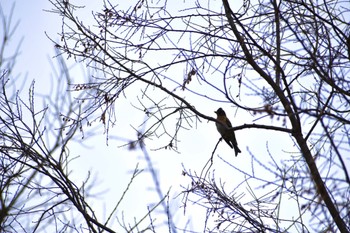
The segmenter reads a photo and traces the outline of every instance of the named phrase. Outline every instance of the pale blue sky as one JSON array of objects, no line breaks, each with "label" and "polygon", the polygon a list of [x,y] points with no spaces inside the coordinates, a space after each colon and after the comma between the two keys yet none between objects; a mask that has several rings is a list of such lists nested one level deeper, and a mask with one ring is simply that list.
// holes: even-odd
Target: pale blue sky
[{"label": "pale blue sky", "polygon": [[[14,73],[19,75],[16,85],[19,89],[25,78],[27,84],[24,88],[23,95],[27,95],[26,87],[35,79],[35,92],[42,94],[49,94],[52,74],[52,68],[49,60],[56,64],[55,58],[54,45],[47,37],[45,31],[52,39],[59,40],[57,33],[61,31],[60,16],[44,11],[52,8],[48,0],[31,1],[21,0],[13,1],[9,0],[2,4],[5,15],[9,14],[13,2],[15,3],[13,23],[19,22],[15,35],[9,42],[8,55],[17,46],[19,41],[23,38],[20,50],[20,54],[16,61]],[[109,191],[93,201],[97,214],[104,215],[116,204],[130,179],[132,170],[140,163],[139,169],[146,168],[141,151],[130,152],[127,148],[119,148],[124,142],[110,140],[109,146],[106,146],[105,137],[102,133],[101,125],[101,134],[93,139],[81,141],[86,146],[82,147],[76,142],[71,148],[72,157],[80,156],[72,162],[72,176],[78,185],[86,178],[89,170],[97,177],[97,186],[93,190],[93,194],[99,194],[105,190]],[[147,206],[158,200],[155,192],[147,189],[154,187],[150,174],[145,172],[136,179],[120,209],[117,213],[120,217],[123,210],[127,221],[133,222],[133,216],[142,217],[147,211]],[[162,152],[152,153],[152,157],[156,170],[160,167],[168,167],[158,172],[167,174],[160,178],[164,193],[173,185],[173,193],[178,193],[180,183],[184,185],[186,180],[182,175],[182,162],[189,164],[186,160],[193,161],[190,157],[184,157],[176,153],[167,153]],[[125,121],[114,130],[119,137],[135,139],[136,135],[130,127],[132,122]],[[137,120],[139,124],[143,119],[143,114],[136,117],[132,114],[126,120]],[[72,76],[83,75],[79,66],[73,72]],[[202,165],[208,158],[203,157]],[[38,102],[42,103],[41,99],[37,98]],[[177,205],[178,201],[171,200]],[[198,164],[197,168],[203,166]],[[142,192],[142,198],[139,197]],[[129,102],[125,103],[129,106]]]},{"label": "pale blue sky", "polygon": [[[28,84],[33,78],[36,82],[36,92],[41,93],[47,93],[52,72],[49,59],[54,62],[54,46],[44,33],[46,32],[55,40],[60,40],[57,34],[61,29],[61,20],[59,16],[45,11],[52,8],[49,0],[38,0],[34,1],[22,0],[13,1],[7,0],[2,5],[5,12],[9,10],[12,2],[16,1],[13,22],[19,21],[19,26],[13,39],[12,37],[10,49],[15,47],[22,36],[24,40],[20,49],[21,53],[17,61],[15,73],[20,74],[22,79],[26,73]],[[71,152],[74,156],[81,156],[72,162],[73,168],[73,175],[79,183],[85,178],[89,169],[98,176],[97,181],[101,184],[96,187],[96,194],[108,188],[110,192],[95,202],[96,208],[100,207],[100,214],[103,215],[104,207],[108,210],[115,204],[129,181],[130,173],[139,161],[141,168],[146,168],[140,151],[131,152],[124,148],[118,148],[123,142],[111,140],[107,148],[105,141],[105,136],[102,134],[83,143],[94,146],[89,148],[81,147],[76,143],[72,148]],[[159,176],[165,193],[172,186],[172,197],[181,190],[180,185],[187,186],[189,180],[181,175],[182,164],[193,171],[200,172],[208,159],[209,159],[219,137],[214,124],[203,121],[198,127],[181,133],[181,154],[163,150],[150,153],[156,167],[159,171]],[[222,142],[216,152],[226,159],[240,165],[241,170],[251,171],[250,155],[245,148],[249,147],[262,161],[266,155],[266,142],[270,140],[271,152],[278,154],[286,148],[286,144],[281,143],[286,135],[281,137],[281,133],[274,133],[262,135],[255,130],[245,130],[236,133],[240,147],[243,153],[236,157],[231,149]],[[142,216],[147,210],[147,204],[157,199],[153,192],[146,189],[153,186],[149,174],[145,173],[133,186],[132,192],[134,192],[125,202],[123,209],[131,222],[134,215]],[[130,125],[136,125],[142,122],[144,115],[127,114],[132,111],[129,98],[123,104],[125,111],[121,113],[120,124],[111,131],[112,135],[133,139],[135,135]],[[233,187],[242,181],[244,177],[215,157],[216,176],[228,178],[227,186]],[[231,119],[234,125],[252,122],[253,117],[243,112],[238,112],[233,121],[234,112],[231,112]],[[211,103],[207,105],[198,103],[199,108],[206,113],[215,116],[214,112],[219,106]],[[73,76],[84,75],[79,67],[74,71]],[[180,199],[172,200],[176,208],[180,206]],[[197,221],[202,221],[196,212],[196,218],[192,220],[195,226]],[[266,122],[271,123],[272,119],[266,118],[258,123]],[[273,138],[278,138],[278,145],[274,143]],[[178,219],[184,211],[180,209]],[[141,192],[144,199],[138,197]]]}]

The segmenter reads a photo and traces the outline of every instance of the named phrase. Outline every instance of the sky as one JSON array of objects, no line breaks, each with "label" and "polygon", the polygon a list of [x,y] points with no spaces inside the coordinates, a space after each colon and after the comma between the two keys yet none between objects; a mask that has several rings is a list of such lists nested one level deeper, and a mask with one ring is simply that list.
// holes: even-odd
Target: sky
[{"label": "sky", "polygon": [[[15,49],[19,41],[23,38],[20,50],[20,55],[16,62],[15,73],[28,84],[35,79],[35,89],[38,95],[43,94],[49,94],[50,90],[48,87],[51,83],[53,70],[51,63],[56,64],[54,45],[47,36],[56,41],[60,39],[58,33],[61,29],[61,20],[59,16],[46,11],[52,9],[50,2],[46,0],[29,1],[25,0],[8,0],[0,2],[6,16],[14,2],[15,4],[13,22],[19,22],[15,36],[10,40],[9,52]],[[116,204],[128,183],[134,168],[138,165],[140,169],[146,169],[147,165],[143,157],[142,152],[138,150],[132,151],[125,147],[120,147],[124,142],[116,140],[112,140],[106,145],[105,137],[102,126],[95,137],[75,142],[70,148],[73,157],[78,157],[71,163],[72,175],[79,185],[87,176],[89,171],[98,176],[97,185],[92,189],[100,196],[93,202],[100,215],[111,210],[112,206]],[[181,198],[174,198],[182,190],[181,186],[189,186],[189,180],[182,175],[183,166],[192,171],[200,172],[210,157],[219,137],[213,123],[203,121],[198,126],[182,133],[180,145],[181,153],[164,150],[149,152],[160,181],[164,193],[171,189],[172,208],[179,210],[176,219],[183,222],[183,212]],[[279,137],[279,142],[283,141],[284,136],[272,134],[264,135],[264,139],[256,130],[251,129],[238,132],[236,134],[242,153],[238,157],[234,157],[234,152],[226,144],[221,143],[216,153],[249,173],[251,169],[250,153],[255,153],[262,161],[266,155],[266,146],[268,141],[275,137]],[[131,222],[134,215],[141,216],[147,211],[147,205],[158,199],[155,192],[149,188],[154,187],[150,174],[146,172],[132,185],[130,194],[126,199],[119,213],[124,210],[125,215]],[[125,99],[122,105],[123,110],[118,119],[119,124],[109,132],[116,138],[135,139],[136,135],[131,125],[136,125],[142,122],[144,115],[134,114],[135,110],[130,105],[131,99]],[[242,182],[244,178],[217,157],[214,157],[216,175],[225,177],[228,181],[233,180],[226,185],[233,187]],[[243,112],[230,112],[231,120],[234,125],[253,122],[254,117]],[[84,70],[84,65],[74,64],[69,61],[69,65],[72,69],[72,76],[78,79],[83,75],[89,75]],[[192,226],[196,226],[204,217],[204,211],[198,213],[196,209],[185,217],[190,217]],[[221,106],[214,104],[203,105],[197,104],[198,108],[209,115],[215,116],[214,111]],[[272,147],[270,153],[281,153],[285,147],[283,143]],[[267,118],[258,123],[270,123],[273,119]],[[152,147],[152,142],[147,142],[146,146]],[[86,9],[88,18],[90,9]],[[21,87],[21,82],[15,84]],[[141,192],[143,198],[139,198]]]},{"label": "sky", "polygon": [[[50,90],[49,86],[53,76],[52,63],[56,65],[54,45],[47,36],[54,40],[59,40],[59,36],[61,19],[56,15],[46,11],[52,9],[50,2],[46,0],[36,0],[34,4],[32,1],[20,0],[14,1],[8,0],[0,3],[5,15],[9,15],[10,10],[14,2],[14,13],[12,21],[12,25],[18,22],[18,26],[15,34],[9,42],[8,53],[14,51],[21,40],[20,54],[16,60],[15,73],[19,77],[16,81],[16,88],[23,88],[23,95],[27,93],[26,89],[33,80],[35,80],[35,89],[38,96],[48,94]],[[110,211],[112,206],[116,204],[127,185],[135,168],[139,163],[139,170],[147,167],[141,151],[130,151],[126,148],[119,148],[126,142],[112,141],[106,146],[105,136],[100,126],[100,134],[92,139],[83,140],[70,147],[72,157],[79,156],[71,164],[73,181],[76,178],[78,185],[88,176],[88,171],[97,176],[97,185],[92,192],[96,194],[101,194],[94,203],[102,216],[105,210]],[[193,158],[183,156],[177,153],[162,152],[152,153],[152,160],[160,178],[164,194],[173,186],[174,193],[178,193],[180,184],[185,184],[182,174],[182,163],[189,164],[194,162]],[[134,215],[141,217],[147,212],[147,205],[158,200],[155,192],[148,189],[154,187],[149,173],[145,172],[139,176],[131,187],[130,193],[119,211],[124,210],[124,216],[132,222]],[[120,126],[115,130],[118,137],[135,140],[136,136],[130,126],[133,122],[142,122],[143,116],[133,117],[134,113],[124,117],[130,121]],[[76,67],[72,76],[84,75],[79,66],[70,63],[70,67]],[[188,150],[194,156],[198,156],[195,150]],[[142,199],[138,198],[140,192],[144,194]],[[202,165],[208,158],[204,157],[201,162]],[[160,175],[166,171],[166,176]],[[25,87],[21,84],[25,81]],[[176,201],[177,205],[182,205]],[[165,167],[167,169],[159,169]]]}]

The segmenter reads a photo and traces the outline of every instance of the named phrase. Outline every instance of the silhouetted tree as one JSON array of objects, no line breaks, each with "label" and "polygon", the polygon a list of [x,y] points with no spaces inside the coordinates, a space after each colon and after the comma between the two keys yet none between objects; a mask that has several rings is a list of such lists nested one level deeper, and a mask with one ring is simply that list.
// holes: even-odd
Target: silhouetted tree
[{"label": "silhouetted tree", "polygon": [[[106,132],[114,124],[119,99],[134,87],[141,89],[135,106],[147,115],[146,128],[132,144],[141,143],[149,137],[161,137],[168,142],[159,147],[178,150],[179,131],[190,128],[202,120],[217,121],[197,106],[212,102],[222,105],[227,102],[238,112],[250,113],[257,121],[267,115],[273,120],[259,124],[243,124],[232,129],[239,130],[253,129],[260,133],[268,131],[286,135],[293,147],[286,145],[285,156],[277,160],[277,155],[270,154],[271,142],[266,149],[271,163],[264,164],[251,152],[251,173],[231,164],[232,168],[247,178],[243,183],[258,182],[248,191],[252,199],[241,204],[242,192],[239,185],[231,190],[225,186],[210,168],[204,168],[201,176],[184,168],[184,174],[191,178],[192,185],[185,187],[185,209],[190,195],[194,194],[200,199],[193,202],[204,206],[208,212],[204,231],[216,231],[263,232],[284,232],[292,229],[303,232],[314,231],[349,232],[349,193],[350,188],[349,167],[346,162],[349,158],[349,127],[350,81],[349,42],[350,28],[348,22],[350,11],[347,2],[337,1],[248,1],[230,3],[226,0],[218,1],[194,1],[178,2],[141,0],[120,4],[107,0],[90,15],[93,22],[82,20],[79,14],[83,8],[69,1],[51,0],[53,7],[52,11],[62,17],[61,41],[55,44],[62,54],[101,72],[89,82],[74,85],[72,89],[82,91],[90,102],[86,105],[86,110],[73,119],[76,125],[99,118],[105,126]],[[298,213],[298,217],[284,218],[280,214],[283,198],[290,198]],[[257,177],[253,166],[258,166],[276,178]],[[269,192],[264,195],[255,195],[256,187],[269,188]]]},{"label": "silhouetted tree", "polygon": [[[57,76],[51,80],[52,92],[46,96],[38,95],[33,81],[28,90],[16,90],[18,84],[21,80],[15,65],[18,55],[19,48],[13,52],[7,50],[16,28],[12,25],[14,8],[7,17],[0,6],[0,15],[2,22],[0,50],[0,173],[0,232],[115,232],[120,228],[128,232],[143,231],[147,229],[154,231],[154,226],[152,214],[157,207],[163,206],[164,216],[168,216],[169,227],[173,227],[166,203],[167,194],[163,194],[161,190],[157,190],[160,198],[158,203],[154,203],[140,220],[135,218],[135,222],[129,223],[123,218],[116,227],[112,219],[121,218],[117,213],[120,204],[129,192],[129,187],[143,170],[136,167],[131,175],[129,185],[125,189],[122,197],[116,197],[113,210],[102,217],[96,214],[92,206],[96,191],[92,190],[96,183],[96,177],[87,170],[85,179],[79,183],[72,175],[72,167],[71,162],[78,157],[71,153],[70,147],[83,136],[84,139],[92,137],[93,133],[89,131],[84,131],[82,125],[73,118],[80,117],[79,111],[83,111],[82,104],[71,96],[71,92],[67,92],[68,84],[72,82],[70,71],[63,57],[58,57],[58,66],[52,65],[52,69]],[[148,163],[152,166],[152,162],[144,149]],[[73,96],[78,99],[86,98],[83,94]],[[86,103],[93,105],[92,101],[86,100]],[[148,184],[153,187],[160,188],[156,185]],[[157,176],[152,179],[157,182]]]}]

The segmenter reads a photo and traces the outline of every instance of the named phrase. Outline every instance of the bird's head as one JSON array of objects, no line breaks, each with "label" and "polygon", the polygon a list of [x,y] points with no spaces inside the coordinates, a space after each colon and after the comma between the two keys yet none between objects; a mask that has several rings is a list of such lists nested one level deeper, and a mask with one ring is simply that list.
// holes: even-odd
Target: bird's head
[{"label": "bird's head", "polygon": [[218,115],[216,116],[225,116],[226,115],[224,110],[221,108],[220,108],[216,111],[214,112]]}]

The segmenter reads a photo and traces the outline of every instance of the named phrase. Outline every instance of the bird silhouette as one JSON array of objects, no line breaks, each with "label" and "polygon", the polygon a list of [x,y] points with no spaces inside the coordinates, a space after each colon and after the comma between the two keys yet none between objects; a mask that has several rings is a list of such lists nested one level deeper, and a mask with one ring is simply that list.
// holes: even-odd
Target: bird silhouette
[{"label": "bird silhouette", "polygon": [[231,129],[229,128],[232,128],[232,125],[230,121],[227,117],[225,111],[221,108],[214,112],[216,113],[217,117],[216,119],[223,124],[216,122],[216,125],[217,129],[221,136],[226,142],[229,146],[235,150],[235,156],[242,152],[241,151],[238,147],[238,146],[234,131]]}]

